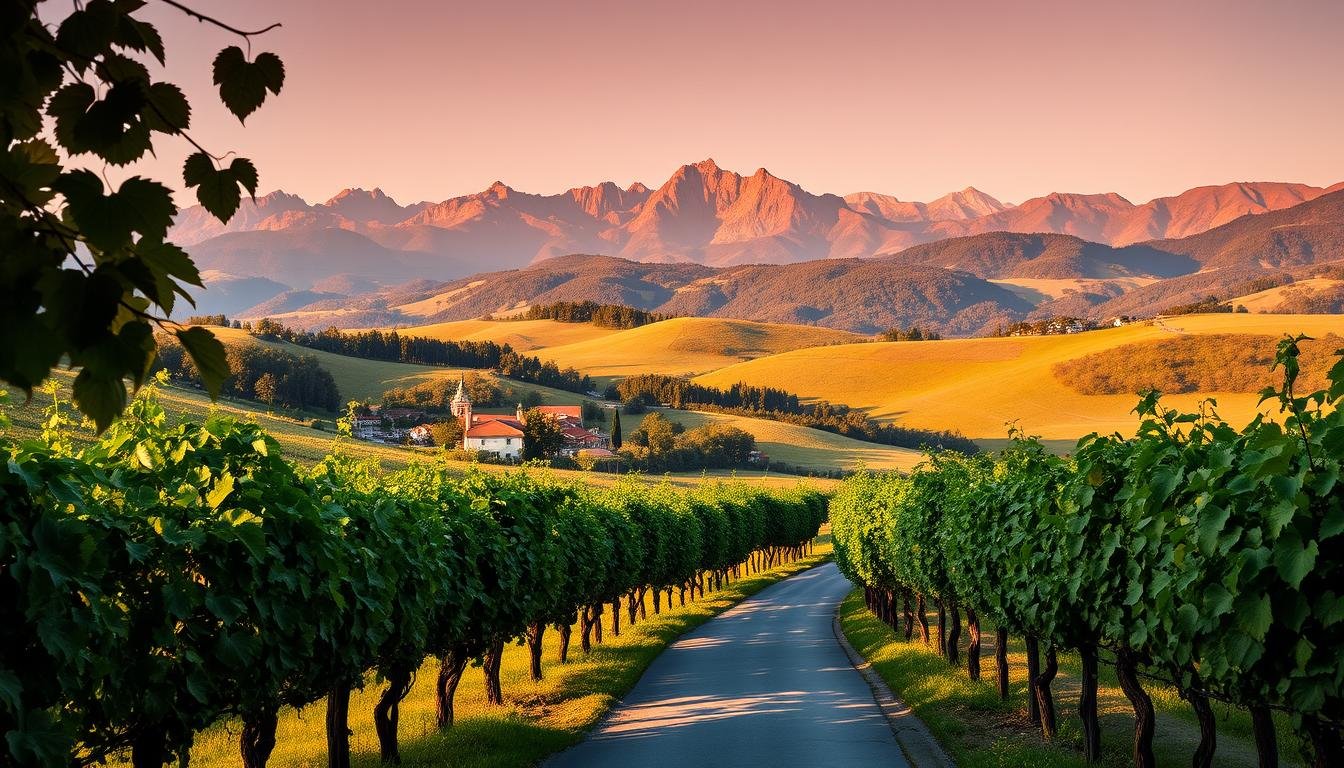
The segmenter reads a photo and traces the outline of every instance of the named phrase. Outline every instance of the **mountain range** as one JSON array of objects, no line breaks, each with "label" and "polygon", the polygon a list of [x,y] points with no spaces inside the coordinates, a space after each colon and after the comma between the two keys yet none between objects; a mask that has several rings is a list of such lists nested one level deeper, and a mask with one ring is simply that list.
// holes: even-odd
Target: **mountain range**
[{"label": "mountain range", "polygon": [[746,177],[707,161],[681,166],[656,190],[639,183],[623,188],[609,181],[552,195],[525,194],[497,181],[482,192],[441,201],[401,205],[379,190],[347,189],[319,205],[279,191],[245,202],[226,225],[196,206],[181,211],[169,235],[187,248],[202,267],[241,276],[258,275],[306,290],[321,276],[349,272],[386,282],[419,277],[450,279],[490,268],[515,268],[570,253],[594,253],[647,262],[688,262],[720,267],[764,263],[791,263],[822,258],[869,257],[943,239],[997,231],[1029,233],[1054,232],[1114,246],[1197,234],[1247,214],[1290,208],[1332,190],[1302,184],[1262,182],[1203,187],[1136,205],[1116,194],[1052,194],[1010,206],[972,187],[928,202],[908,202],[880,193],[815,194],[762,168]]},{"label": "mountain range", "polygon": [[1344,218],[1336,202],[1344,183],[1325,188],[1276,181],[1205,186],[1135,205],[1117,194],[1051,194],[1012,206],[972,187],[925,203],[878,193],[815,194],[761,169],[746,177],[707,161],[682,166],[661,186],[601,184],[547,196],[520,192],[498,182],[479,193],[433,203],[399,204],[380,190],[349,189],[316,206],[283,191],[248,200],[226,225],[193,206],[180,213],[170,234],[207,274],[200,308],[246,316],[291,315],[292,324],[356,326],[470,317],[544,300],[593,298],[675,313],[803,322],[867,331],[909,321],[968,335],[1002,322],[1059,310],[1087,314],[1134,307],[1219,288],[1253,274],[1306,267],[1335,260],[1335,231]]},{"label": "mountain range", "polygon": [[[1323,276],[1344,281],[1344,190],[1290,208],[1241,218],[1194,236],[1114,246],[1062,234],[994,232],[946,239],[871,258],[831,258],[791,263],[717,267],[685,262],[641,262],[614,256],[577,254],[554,257],[521,268],[486,272],[448,281],[419,279],[379,288],[343,275],[326,279],[312,289],[286,290],[248,308],[209,307],[245,318],[272,317],[303,328],[402,326],[514,313],[532,304],[584,300],[623,304],[670,314],[810,324],[868,333],[916,324],[949,335],[976,335],[1019,320],[1065,315],[1103,319],[1120,315],[1149,315],[1212,295],[1228,299],[1261,290],[1260,286]],[[269,281],[257,291],[275,290]]]}]

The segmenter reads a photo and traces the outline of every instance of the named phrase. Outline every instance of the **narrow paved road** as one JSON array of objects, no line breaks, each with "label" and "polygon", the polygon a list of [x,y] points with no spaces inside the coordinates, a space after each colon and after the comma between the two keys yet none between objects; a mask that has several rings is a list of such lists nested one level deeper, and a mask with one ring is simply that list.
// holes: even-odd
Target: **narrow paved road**
[{"label": "narrow paved road", "polygon": [[898,768],[909,766],[864,678],[853,668],[834,635],[831,622],[837,605],[852,587],[833,564],[825,564],[773,585],[678,640],[655,660],[635,687],[585,741],[547,762],[548,768],[624,768],[722,766],[805,766]]}]

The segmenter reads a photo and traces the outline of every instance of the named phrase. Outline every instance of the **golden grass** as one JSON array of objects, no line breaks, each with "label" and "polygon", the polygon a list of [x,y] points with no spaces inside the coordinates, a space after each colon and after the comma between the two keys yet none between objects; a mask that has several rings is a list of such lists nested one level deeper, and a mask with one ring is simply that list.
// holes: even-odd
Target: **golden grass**
[{"label": "golden grass", "polygon": [[744,361],[801,348],[858,341],[865,338],[849,332],[817,327],[691,317],[672,319],[627,330],[611,335],[539,350],[535,353],[544,360],[553,360],[562,368],[571,366],[594,377],[621,377],[642,373],[686,375],[711,371]]},{"label": "golden grass", "polygon": [[[667,419],[680,423],[688,429],[712,423],[725,424],[739,428],[755,436],[758,449],[769,456],[770,460],[805,467],[852,470],[861,464],[870,469],[885,470],[910,470],[923,458],[919,451],[861,441],[824,431],[777,421],[726,414],[658,409]],[[622,427],[627,437],[637,429],[643,417],[622,414]]]},{"label": "golden grass", "polygon": [[[466,371],[475,370],[485,376],[492,375],[478,370],[412,364],[364,359],[321,351],[282,342],[263,341],[241,330],[222,328],[210,328],[226,344],[253,344],[264,345],[297,355],[311,355],[332,374],[344,399],[379,401],[383,392],[394,387],[407,387],[435,378],[449,378],[455,380]],[[579,402],[584,396],[557,389],[495,377],[502,389],[512,389],[519,395],[528,391],[535,391],[540,395],[544,404],[573,404]]]},{"label": "golden grass", "polygon": [[1344,281],[1328,278],[1309,278],[1284,285],[1230,299],[1224,303],[1234,306],[1245,306],[1250,313],[1265,313],[1272,312],[1287,298],[1288,294],[1302,291],[1314,293],[1329,289],[1344,284]]},{"label": "golden grass", "polygon": [[[457,692],[455,702],[456,723],[447,733],[434,728],[433,686],[439,665],[427,659],[401,709],[399,732],[404,766],[452,766],[456,768],[532,766],[549,754],[578,742],[612,705],[635,684],[649,664],[671,641],[767,586],[831,557],[830,536],[822,535],[812,556],[737,581],[701,599],[654,616],[650,599],[646,618],[630,628],[622,618],[622,635],[612,637],[610,610],[603,615],[605,641],[586,656],[579,650],[579,631],[574,630],[569,664],[558,664],[558,633],[550,628],[544,637],[543,681],[533,683],[528,674],[529,658],[525,646],[507,645],[501,667],[501,683],[506,699],[504,706],[490,706],[485,700],[483,677],[479,669],[469,668]],[[271,766],[317,768],[326,764],[323,703],[281,713]],[[349,709],[353,765],[371,767],[379,764],[377,741],[370,714],[382,688],[370,678],[368,686],[353,695]],[[199,736],[191,755],[191,765],[210,768],[239,765],[236,724],[217,726]]]},{"label": "golden grass", "polygon": [[[695,378],[698,383],[725,388],[739,381],[783,388],[806,398],[823,399],[869,410],[871,416],[913,427],[958,430],[970,438],[995,440],[1004,436],[1006,422],[1016,421],[1029,433],[1058,441],[1072,440],[1091,432],[1131,431],[1138,425],[1132,411],[1137,399],[1132,395],[1081,395],[1055,377],[1051,368],[1059,363],[1129,343],[1166,339],[1182,334],[1242,334],[1280,336],[1285,333],[1344,334],[1344,315],[1255,315],[1226,313],[1177,317],[1067,336],[961,339],[927,342],[867,343],[795,350],[731,366]],[[1217,396],[1220,412],[1233,423],[1248,421],[1255,412],[1258,394],[1207,392],[1171,396],[1163,400],[1172,406],[1193,409],[1204,396]]]},{"label": "golden grass", "polygon": [[[998,697],[994,674],[994,629],[982,626],[982,682],[972,682],[965,673],[965,649],[970,638],[962,631],[962,667],[952,668],[930,646],[905,641],[864,607],[861,590],[854,590],[841,605],[839,613],[843,632],[858,652],[867,658],[900,700],[910,706],[961,768],[1016,768],[1020,765],[1047,768],[1085,768],[1077,706],[1081,665],[1075,652],[1059,654],[1060,671],[1053,684],[1059,732],[1054,744],[1044,742],[1037,727],[1027,721],[1026,654],[1020,637],[1009,637],[1010,698],[1005,702]],[[1189,765],[1200,737],[1191,708],[1173,688],[1145,680],[1144,687],[1152,699],[1157,716],[1154,750],[1159,765]],[[1102,664],[1099,677],[1099,712],[1102,729],[1102,767],[1121,768],[1132,765],[1133,712],[1109,665]],[[1247,713],[1220,705],[1214,706],[1218,722],[1216,765],[1237,768],[1254,768],[1257,764]],[[1296,742],[1285,717],[1276,717],[1282,765],[1296,765]],[[930,613],[931,635],[937,614]]]}]

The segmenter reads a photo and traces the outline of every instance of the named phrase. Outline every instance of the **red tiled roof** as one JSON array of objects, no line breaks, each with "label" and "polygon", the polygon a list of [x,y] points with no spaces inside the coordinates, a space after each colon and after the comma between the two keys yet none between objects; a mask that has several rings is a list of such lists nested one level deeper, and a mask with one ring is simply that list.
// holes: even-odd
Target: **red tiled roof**
[{"label": "red tiled roof", "polygon": [[513,423],[517,423],[516,415],[511,413],[504,414],[476,413],[472,413],[472,420],[473,424],[477,424],[495,421],[504,421]]},{"label": "red tiled roof", "polygon": [[490,420],[477,425],[466,431],[464,436],[468,438],[507,437],[521,437],[524,433],[515,420]]}]

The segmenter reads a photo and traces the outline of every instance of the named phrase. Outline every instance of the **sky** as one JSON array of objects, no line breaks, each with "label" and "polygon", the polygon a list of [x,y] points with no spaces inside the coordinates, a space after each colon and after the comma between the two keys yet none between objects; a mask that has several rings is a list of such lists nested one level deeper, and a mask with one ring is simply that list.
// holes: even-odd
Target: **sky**
[{"label": "sky", "polygon": [[[347,187],[379,187],[403,203],[472,193],[499,179],[519,190],[549,194],[599,181],[662,183],[678,166],[711,157],[722,167],[749,174],[761,166],[814,192],[876,191],[922,201],[971,185],[1011,203],[1052,192],[1118,192],[1136,203],[1196,186],[1237,181],[1295,181],[1324,186],[1344,179],[1344,74],[1338,41],[1344,37],[1344,3],[1337,0],[1198,0],[961,2],[733,0],[475,2],[312,0],[196,0],[193,6],[241,28],[284,25],[252,40],[252,51],[274,50],[287,64],[285,88],[242,125],[219,104],[209,78],[214,53],[239,39],[152,0],[142,15],[159,25],[169,47],[165,79],[182,85],[193,102],[192,136],[215,153],[236,152],[259,166],[262,190],[285,189],[316,203]],[[130,170],[179,184],[186,143],[161,142],[156,158]],[[59,18],[59,2],[51,2],[43,18]]]}]

